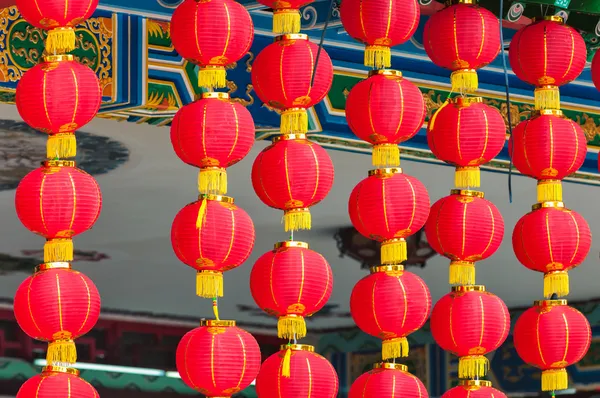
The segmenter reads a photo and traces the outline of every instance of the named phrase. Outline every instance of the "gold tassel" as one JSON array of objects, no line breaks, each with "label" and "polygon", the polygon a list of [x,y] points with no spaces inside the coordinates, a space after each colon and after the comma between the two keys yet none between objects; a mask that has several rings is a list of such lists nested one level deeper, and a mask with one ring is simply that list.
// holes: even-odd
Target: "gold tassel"
[{"label": "gold tassel", "polygon": [[549,298],[555,293],[560,297],[563,297],[568,295],[570,291],[569,286],[569,277],[567,271],[554,271],[544,274],[544,297]]},{"label": "gold tassel", "polygon": [[429,121],[428,124],[428,128],[429,130],[433,130],[435,125],[435,122],[440,111],[449,105],[450,101],[448,100],[446,100],[437,110],[432,116]]},{"label": "gold tassel", "polygon": [[291,361],[292,351],[290,346],[288,343],[288,347],[285,352],[282,364],[282,369],[281,376],[287,378],[291,377]]},{"label": "gold tassel", "polygon": [[207,201],[205,198],[201,200],[201,203],[199,209],[196,223],[196,227],[197,229],[201,229],[204,225],[206,221]]},{"label": "gold tassel", "polygon": [[307,333],[305,321],[303,317],[298,315],[285,315],[287,316],[280,317],[278,321],[278,337],[284,339],[299,339],[305,337]]},{"label": "gold tassel", "polygon": [[365,50],[364,59],[364,65],[378,69],[388,68],[391,67],[391,52],[390,47],[377,45],[368,45]]},{"label": "gold tassel", "polygon": [[562,183],[558,180],[540,180],[537,185],[537,200],[539,203],[546,202],[562,202],[563,198]]},{"label": "gold tassel", "polygon": [[73,260],[73,253],[74,249],[72,240],[69,238],[59,238],[55,239],[51,239],[47,240],[44,246],[44,263],[53,262],[69,262]]},{"label": "gold tassel", "polygon": [[535,89],[535,95],[534,93],[535,103],[535,110],[551,109],[560,110],[560,92],[557,86],[544,86]]},{"label": "gold tassel", "polygon": [[459,378],[464,379],[472,379],[478,377],[483,377],[486,375],[489,368],[489,363],[488,359],[484,356],[480,355],[474,356],[459,357],[459,366],[458,368]]},{"label": "gold tassel", "polygon": [[471,285],[475,284],[475,265],[473,262],[461,261],[451,261],[449,269],[449,283],[453,285]]},{"label": "gold tassel", "polygon": [[400,150],[398,144],[391,144],[388,143],[384,144],[380,144],[374,145],[373,149],[372,158],[372,164],[376,167],[396,167],[400,165]]},{"label": "gold tassel", "polygon": [[222,168],[214,167],[210,167],[206,168],[201,168],[199,173],[198,180],[198,189],[200,193],[209,193],[219,195],[225,195],[227,192],[227,176],[226,169]]},{"label": "gold tassel", "polygon": [[215,298],[213,298],[212,305],[214,315],[216,320],[218,321],[220,320],[218,306],[218,301],[215,296]]},{"label": "gold tassel", "polygon": [[57,133],[59,134],[49,135],[47,142],[47,159],[58,159],[71,158],[76,156],[76,139],[74,133]]},{"label": "gold tassel", "polygon": [[279,34],[292,34],[299,33],[301,29],[301,18],[300,11],[296,9],[282,9],[280,10],[275,10],[273,18],[273,32]]},{"label": "gold tassel", "polygon": [[407,260],[407,247],[405,239],[393,239],[391,240],[383,241],[381,248],[381,260],[382,264],[387,265],[397,265]]},{"label": "gold tassel", "polygon": [[568,389],[568,375],[565,368],[555,369],[546,370],[542,372],[542,391],[557,391],[564,390]]},{"label": "gold tassel", "polygon": [[455,185],[457,188],[461,188],[480,187],[480,171],[479,167],[457,167],[455,174]]},{"label": "gold tassel", "polygon": [[222,88],[226,87],[226,72],[224,67],[216,66],[208,66],[206,67],[201,67],[199,71],[198,82],[199,86],[207,89]]},{"label": "gold tassel", "polygon": [[286,232],[303,230],[310,230],[312,225],[312,220],[310,212],[308,208],[302,208],[300,209],[293,209],[285,211],[283,218],[284,224],[284,228]]},{"label": "gold tassel", "polygon": [[308,131],[308,117],[306,109],[302,108],[291,108],[293,109],[288,109],[282,112],[281,117],[281,124],[280,129],[282,134],[306,134]]},{"label": "gold tassel", "polygon": [[48,35],[45,44],[46,52],[51,55],[58,54],[62,54],[67,53],[73,51],[76,47],[76,37],[74,29],[69,27],[60,27],[48,31]]},{"label": "gold tassel", "polygon": [[385,360],[396,358],[407,357],[409,352],[409,347],[408,340],[404,337],[383,340],[382,345],[382,359]]},{"label": "gold tassel", "polygon": [[74,341],[70,339],[59,339],[61,340],[56,340],[49,343],[47,355],[47,362],[49,366],[56,366],[52,364],[59,364],[59,366],[67,364],[75,364],[77,360],[77,356],[76,347]]},{"label": "gold tassel", "polygon": [[476,71],[471,69],[465,69],[461,70],[457,70],[451,74],[452,91],[462,93],[473,93],[477,91],[478,87],[478,76]]},{"label": "gold tassel", "polygon": [[[198,297],[208,298],[223,297],[223,275],[221,272],[213,271],[198,271],[197,274],[196,292]],[[214,314],[217,315],[218,313]]]}]

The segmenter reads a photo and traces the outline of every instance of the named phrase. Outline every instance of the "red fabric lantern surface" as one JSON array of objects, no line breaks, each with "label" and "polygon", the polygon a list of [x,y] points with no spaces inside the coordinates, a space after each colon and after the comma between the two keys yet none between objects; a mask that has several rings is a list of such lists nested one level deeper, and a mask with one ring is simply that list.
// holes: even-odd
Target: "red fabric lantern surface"
[{"label": "red fabric lantern surface", "polygon": [[567,306],[566,300],[547,300],[535,302],[533,307],[524,312],[517,320],[514,331],[514,343],[517,353],[525,362],[542,370],[542,391],[549,391],[563,390],[568,388],[568,376],[565,368],[580,361],[588,351],[591,341],[591,329],[588,321],[582,313],[571,307]]},{"label": "red fabric lantern surface", "polygon": [[358,377],[351,387],[349,394],[349,398],[377,398],[402,396],[402,398],[429,398],[428,392],[422,382],[415,376],[409,373],[407,366],[399,364],[382,362],[374,365],[374,369]]},{"label": "red fabric lantern surface", "polygon": [[366,45],[364,61],[365,65],[379,69],[391,67],[391,47],[404,43],[416,32],[420,18],[420,6],[418,0],[410,0],[394,2],[379,0],[345,0],[340,9],[340,15],[341,21],[347,33],[353,38]]},{"label": "red fabric lantern surface", "polygon": [[346,104],[346,119],[351,130],[361,139],[373,145],[373,165],[378,167],[385,166],[400,166],[400,160],[398,144],[412,138],[422,127],[427,112],[422,93],[419,88],[409,81],[403,78],[401,72],[392,70],[376,70],[369,73],[369,78],[356,84],[349,93]]},{"label": "red fabric lantern surface", "polygon": [[506,339],[510,328],[510,317],[507,307],[501,299],[485,290],[484,286],[471,285],[454,287],[451,293],[441,298],[436,304],[433,309],[430,322],[432,334],[438,345],[443,349],[459,356],[459,378],[465,379],[485,376],[490,364],[484,355],[499,348]]},{"label": "red fabric lantern surface", "polygon": [[254,190],[263,203],[271,207],[284,210],[284,225],[285,231],[294,231],[306,229],[310,229],[312,224],[309,208],[323,200],[328,194],[333,184],[334,176],[334,169],[333,164],[326,150],[319,145],[307,140],[305,135],[281,135],[273,140],[273,144],[263,150],[257,157],[253,165],[251,177]]},{"label": "red fabric lantern surface", "polygon": [[273,9],[273,32],[280,34],[299,33],[301,29],[301,17],[299,9],[304,6],[313,2],[315,0],[288,0],[284,1],[276,0],[258,0],[259,3]]},{"label": "red fabric lantern surface", "polygon": [[451,259],[449,284],[475,284],[475,262],[486,259],[495,253],[501,244],[504,233],[504,221],[502,215],[493,203],[484,199],[484,192],[453,190],[451,195],[441,199],[432,206],[425,230],[428,242],[435,251]]},{"label": "red fabric lantern surface", "polygon": [[44,262],[61,262],[73,260],[73,246],[71,238],[91,228],[96,221],[100,213],[102,205],[102,197],[100,189],[95,179],[84,171],[75,167],[75,161],[47,161],[39,168],[31,172],[24,177],[17,188],[15,198],[16,211],[20,220],[27,229],[47,239],[44,249]]},{"label": "red fabric lantern surface", "polygon": [[563,23],[563,19],[558,16],[548,16],[522,28],[515,34],[511,42],[509,52],[509,58],[512,69],[518,78],[537,87],[535,94],[535,109],[560,109],[560,96],[558,87],[566,84],[576,79],[582,72],[587,61],[587,48],[581,35],[573,28]]},{"label": "red fabric lantern surface", "polygon": [[26,279],[17,290],[14,301],[14,313],[19,325],[27,335],[37,340],[49,342],[48,359],[48,364],[68,363],[72,364],[76,362],[76,351],[73,340],[89,332],[98,321],[100,310],[100,296],[96,287],[92,281],[82,273],[71,270],[69,263],[51,263],[41,265],[35,274]]},{"label": "red fabric lantern surface", "polygon": [[255,302],[262,309],[269,314],[278,317],[278,337],[287,339],[302,338],[306,336],[306,326],[304,318],[312,315],[320,310],[327,302],[331,294],[333,286],[333,278],[332,271],[328,263],[322,255],[310,249],[306,242],[287,241],[276,244],[274,250],[267,252],[258,259],[253,268],[250,277],[250,289]]},{"label": "red fabric lantern surface", "polygon": [[433,14],[426,23],[423,35],[423,45],[432,62],[441,67],[451,70],[452,90],[458,92],[475,92],[478,87],[478,79],[476,70],[489,64],[496,58],[500,50],[499,20],[494,14],[486,9],[475,4],[468,4],[461,3],[455,4]]},{"label": "red fabric lantern surface", "polygon": [[360,280],[355,286],[351,294],[350,307],[352,316],[358,327],[366,333],[379,338],[383,340],[382,356],[384,360],[399,357],[407,357],[409,348],[406,336],[421,328],[428,318],[431,308],[431,296],[428,288],[422,279],[416,275],[405,271],[402,265],[373,267],[370,275]]},{"label": "red fabric lantern surface", "polygon": [[313,346],[295,344],[281,346],[281,350],[268,358],[262,365],[256,381],[256,388],[258,396],[263,397],[326,398],[332,398],[337,396],[339,385],[338,377],[334,368],[325,358],[314,352]]},{"label": "red fabric lantern surface", "polygon": [[18,84],[16,94],[16,104],[20,115],[27,124],[35,129],[50,134],[46,153],[49,159],[74,157],[76,154],[75,131],[88,123],[97,115],[101,102],[102,96],[98,78],[92,69],[74,60],[72,55],[46,56],[43,62],[39,63],[24,74]]},{"label": "red fabric lantern surface", "polygon": [[42,374],[32,377],[23,384],[17,393],[16,398],[56,398],[60,397],[79,398],[99,398],[100,396],[93,386],[79,377],[79,371],[69,368],[48,366],[43,369]]},{"label": "red fabric lantern surface", "polygon": [[187,333],[182,339],[177,347],[176,358],[177,369],[183,381],[191,388],[209,397],[229,397],[245,389],[255,380],[260,368],[261,356],[259,345],[251,334],[235,326],[235,321],[208,320],[202,322],[201,326]]},{"label": "red fabric lantern surface", "polygon": [[458,386],[451,389],[442,395],[442,398],[506,398],[506,395],[502,392],[492,387],[492,383],[490,381],[482,380],[460,380]]},{"label": "red fabric lantern surface", "polygon": [[506,137],[506,125],[503,117],[497,109],[483,103],[482,97],[456,97],[443,105],[434,115],[428,124],[427,138],[429,146],[435,156],[442,161],[456,166],[455,185],[460,188],[480,187],[480,166],[490,161],[498,155],[504,146]]},{"label": "red fabric lantern surface", "polygon": [[596,51],[592,61],[591,70],[592,79],[595,86],[599,91],[600,89],[600,52]]},{"label": "red fabric lantern surface", "polygon": [[255,231],[253,222],[246,212],[234,204],[234,199],[226,196],[206,195],[200,195],[199,200],[187,205],[178,213],[173,222],[171,233],[171,240],[174,252],[183,263],[197,270],[197,295],[207,298],[222,297],[223,293],[223,280],[222,273],[239,266],[247,260],[253,248],[255,239]]},{"label": "red fabric lantern surface", "polygon": [[424,225],[429,214],[430,201],[426,188],[418,179],[402,174],[402,169],[392,168],[371,170],[367,178],[363,180],[355,187],[350,196],[348,208],[351,221],[354,227],[365,237],[382,242],[381,258],[383,264],[392,265],[399,264],[407,259],[406,238],[420,230]]},{"label": "red fabric lantern surface", "polygon": [[92,16],[98,5],[99,0],[83,0],[75,1],[53,0],[16,0],[16,4],[21,15],[27,22],[38,28],[44,29],[48,31],[48,36],[45,43],[46,51],[50,54],[62,53],[74,50],[76,46],[76,36],[73,28]]},{"label": "red fabric lantern surface", "polygon": [[591,248],[591,232],[588,224],[582,216],[576,212],[565,208],[562,202],[544,202],[533,206],[533,211],[522,217],[515,226],[512,237],[513,248],[518,260],[529,269],[544,273],[544,296],[550,298],[555,292],[559,297],[569,295],[569,281],[567,271],[583,263]]},{"label": "red fabric lantern surface", "polygon": [[583,131],[579,124],[563,116],[562,111],[552,110],[541,110],[538,115],[522,122],[514,129],[509,142],[509,153],[512,157],[513,164],[521,173],[538,180],[538,202],[551,201],[562,201],[562,189],[560,181],[578,170],[584,162],[587,152],[587,140]]},{"label": "red fabric lantern surface", "polygon": [[277,37],[274,42],[262,50],[257,56],[252,67],[252,83],[257,95],[263,103],[282,112],[281,117],[281,134],[299,134],[308,132],[308,122],[307,109],[312,107],[324,99],[331,86],[333,78],[333,66],[330,58],[325,50],[321,49],[317,66],[315,71],[315,61],[319,52],[318,46],[308,40],[308,36],[303,34],[290,34]]},{"label": "red fabric lantern surface", "polygon": [[206,88],[222,88],[226,86],[226,76],[225,67],[240,60],[249,50],[252,44],[254,36],[254,27],[251,17],[243,5],[235,1],[229,0],[212,0],[208,1],[184,0],[175,10],[172,17],[170,31],[173,45],[178,53],[184,58],[200,66],[199,85]]},{"label": "red fabric lantern surface", "polygon": [[200,168],[198,187],[200,192],[205,193],[225,194],[227,190],[227,180],[225,168],[232,166],[244,158],[249,152],[254,142],[255,136],[255,126],[251,115],[247,108],[236,102],[230,100],[227,93],[208,92],[202,94],[202,98],[181,108],[174,117],[171,127],[171,142],[176,153],[181,160],[190,165]]}]

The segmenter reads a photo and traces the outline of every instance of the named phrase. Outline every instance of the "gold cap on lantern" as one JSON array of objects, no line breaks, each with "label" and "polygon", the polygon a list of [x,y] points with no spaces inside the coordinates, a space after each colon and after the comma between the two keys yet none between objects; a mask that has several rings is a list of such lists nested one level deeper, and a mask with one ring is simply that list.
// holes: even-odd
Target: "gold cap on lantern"
[{"label": "gold cap on lantern", "polygon": [[408,372],[408,368],[406,365],[393,363],[385,362],[378,362],[380,363],[376,363],[373,365],[373,369],[387,369],[398,370],[404,372]]},{"label": "gold cap on lantern", "polygon": [[276,250],[282,248],[300,248],[309,249],[309,244],[305,242],[297,241],[282,241],[284,242],[279,242],[274,245],[274,249]]}]

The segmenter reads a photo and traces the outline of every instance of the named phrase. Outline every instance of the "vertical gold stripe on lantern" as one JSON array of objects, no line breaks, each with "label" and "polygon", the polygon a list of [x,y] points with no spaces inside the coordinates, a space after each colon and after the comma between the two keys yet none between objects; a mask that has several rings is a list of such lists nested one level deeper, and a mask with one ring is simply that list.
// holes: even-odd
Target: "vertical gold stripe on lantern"
[{"label": "vertical gold stripe on lantern", "polygon": [[43,176],[40,186],[40,196],[39,201],[40,213],[41,221],[43,225],[44,229],[44,232],[47,233],[48,229],[45,220],[43,204],[44,192],[45,181],[48,175],[47,174]]},{"label": "vertical gold stripe on lantern", "polygon": [[401,127],[403,122],[404,112],[404,98],[402,86],[402,79],[397,79],[396,82],[399,90],[399,94],[400,98],[399,97],[400,107],[399,120],[395,133],[396,134],[398,133]]},{"label": "vertical gold stripe on lantern", "polygon": [[455,51],[456,59],[459,60],[460,58],[458,46],[457,35],[457,8],[454,9],[453,28],[453,35],[454,39]]},{"label": "vertical gold stripe on lantern", "polygon": [[272,259],[270,270],[270,280],[269,287],[270,285],[271,296],[276,307],[277,305],[278,307],[278,303],[274,294],[273,285],[273,273],[275,262],[278,252],[275,252]]},{"label": "vertical gold stripe on lantern", "polygon": [[91,306],[91,297],[90,290],[88,284],[83,276],[79,275],[82,281],[86,288],[88,305],[87,306],[86,315],[82,324],[76,334],[79,335],[87,323],[89,317]]},{"label": "vertical gold stripe on lantern", "polygon": [[373,285],[372,294],[372,300],[371,298],[372,306],[372,310],[375,323],[376,324],[378,329],[381,330],[383,330],[382,329],[378,321],[378,319],[376,313],[375,302],[376,304],[375,295],[375,294],[377,282],[376,280]]},{"label": "vertical gold stripe on lantern", "polygon": [[539,354],[543,364],[546,366],[546,363],[541,346],[540,333],[539,335],[540,330],[539,326],[540,324],[540,320],[542,313],[540,312],[537,319],[536,324],[536,338],[538,349]]},{"label": "vertical gold stripe on lantern", "polygon": [[48,122],[51,126],[52,122],[49,113],[47,103],[46,91],[47,87],[47,72],[44,72],[43,82],[42,89],[42,96],[45,114]]},{"label": "vertical gold stripe on lantern", "polygon": [[238,382],[237,387],[239,389],[245,375],[247,363],[247,359],[246,348],[243,340],[240,334],[237,335],[241,345],[241,351],[243,354],[243,364],[241,373],[240,378]]},{"label": "vertical gold stripe on lantern", "polygon": [[572,29],[568,29],[571,37],[571,53],[569,63],[569,65],[562,77],[563,79],[568,75],[571,70],[574,58],[575,52],[575,40]]},{"label": "vertical gold stripe on lantern", "polygon": [[482,253],[482,257],[487,252],[491,245],[493,241],[495,234],[495,219],[494,214],[490,205],[488,205],[488,210],[490,214],[491,232],[490,237],[488,243],[486,247]]},{"label": "vertical gold stripe on lantern", "polygon": [[459,110],[459,112],[457,114],[457,127],[456,131],[457,141],[457,147],[458,151],[459,159],[462,160],[462,155],[460,139],[460,134],[461,114],[461,110]]},{"label": "vertical gold stripe on lantern", "polygon": [[72,76],[73,76],[75,91],[75,103],[72,118],[71,124],[74,125],[75,123],[75,119],[78,111],[79,103],[79,86],[77,78],[74,70],[72,68],[71,70]]},{"label": "vertical gold stripe on lantern", "polygon": [[385,191],[386,180],[384,179],[381,184],[382,188],[382,192],[383,206],[382,204],[384,221],[386,226],[386,232],[390,232],[388,220],[387,209],[386,190]]},{"label": "vertical gold stripe on lantern", "polygon": [[360,0],[359,7],[359,18],[361,25],[362,32],[365,37],[367,36],[367,34],[364,23],[363,16],[363,6],[364,0]]},{"label": "vertical gold stripe on lantern", "polygon": [[222,262],[225,263],[229,257],[231,253],[232,249],[235,239],[235,230],[236,232],[235,223],[235,213],[234,211],[230,211],[231,219],[231,230],[230,241],[227,253]]},{"label": "vertical gold stripe on lantern", "polygon": [[73,203],[72,216],[70,221],[69,230],[71,230],[73,226],[74,223],[77,210],[77,197],[75,185],[72,175],[70,171],[67,172],[71,184],[73,199]]},{"label": "vertical gold stripe on lantern", "polygon": [[484,146],[481,153],[480,158],[483,158],[487,149],[489,138],[489,123],[487,113],[485,110],[481,110],[485,120],[485,137]]},{"label": "vertical gold stripe on lantern", "polygon": [[481,325],[480,340],[478,346],[482,348],[483,343],[483,339],[485,334],[485,308],[483,303],[482,296],[479,296],[479,299],[481,311]]},{"label": "vertical gold stripe on lantern", "polygon": [[[331,270],[330,267],[326,267],[326,276],[327,274],[326,284],[325,282],[323,293],[316,305],[316,307],[319,307],[321,303],[324,299],[326,294],[327,294],[327,287],[332,276]],[[323,257],[324,256],[319,255],[323,260],[324,264],[326,261]]]},{"label": "vertical gold stripe on lantern", "polygon": [[574,260],[577,254],[578,254],[580,242],[580,232],[578,223],[576,219],[571,212],[566,213],[571,217],[572,221],[576,228],[577,232],[576,244],[575,247],[573,255],[570,260],[570,263],[573,263]]},{"label": "vertical gold stripe on lantern", "polygon": [[207,113],[208,103],[205,103],[203,107],[202,132],[202,143],[203,153],[207,154],[206,145],[206,125],[207,125],[206,121],[206,117]]},{"label": "vertical gold stripe on lantern", "polygon": [[463,203],[463,207],[462,228],[462,242],[461,255],[464,255],[465,248],[466,242],[466,227],[467,211],[468,205],[467,203]]},{"label": "vertical gold stripe on lantern", "polygon": [[449,330],[452,341],[455,347],[456,346],[457,346],[453,331],[453,310],[452,312],[453,306],[450,306],[449,315]]},{"label": "vertical gold stripe on lantern", "polygon": [[408,312],[408,306],[407,293],[404,285],[402,281],[402,278],[397,278],[403,293],[404,308],[403,315],[402,324],[401,328],[403,328],[405,324],[406,319]]},{"label": "vertical gold stripe on lantern", "polygon": [[544,29],[544,43],[543,47],[544,51],[544,68],[543,73],[544,77],[546,76],[547,72],[548,54],[547,43],[547,31],[545,26]]},{"label": "vertical gold stripe on lantern", "polygon": [[68,394],[66,398],[71,398],[71,379],[69,378],[67,378],[67,386],[68,390],[67,394]]},{"label": "vertical gold stripe on lantern", "polygon": [[416,208],[416,199],[417,197],[412,183],[408,178],[406,181],[410,187],[411,189],[412,204],[412,208],[411,219],[408,226],[408,230],[411,231],[412,229],[413,224],[415,216]]},{"label": "vertical gold stripe on lantern", "polygon": [[85,12],[84,15],[87,15],[90,10],[90,7],[91,9],[93,2],[94,4],[94,0],[89,0],[88,7],[87,7]]},{"label": "vertical gold stripe on lantern", "polygon": [[[406,36],[403,37],[403,41],[408,39],[409,35],[411,35],[415,27],[415,25],[421,20],[418,18],[412,18],[412,23],[411,28],[406,31]],[[416,15],[417,15],[417,11],[420,6],[417,2],[413,2],[415,9],[413,10],[415,14]]]},{"label": "vertical gold stripe on lantern", "polygon": [[312,88],[313,87],[311,83],[312,81],[312,75],[315,65],[315,61],[312,46],[311,48],[308,42],[306,42],[305,45],[307,48],[308,52],[310,56],[310,69],[306,71],[309,73],[310,78],[305,80],[308,85],[306,97],[310,97],[311,92]]},{"label": "vertical gold stripe on lantern", "polygon": [[222,56],[225,57],[226,52],[228,48],[230,42],[231,32],[231,20],[229,10],[227,6],[227,3],[223,3],[224,6],[227,19],[227,35],[225,44],[223,50]]},{"label": "vertical gold stripe on lantern", "polygon": [[549,224],[549,215],[550,214],[546,213],[545,221],[547,240],[548,248],[551,262],[554,263],[553,253],[552,249],[552,245],[551,234]]},{"label": "vertical gold stripe on lantern", "polygon": [[200,3],[196,1],[196,9],[194,15],[194,34],[196,46],[196,50],[200,58],[201,56],[202,58],[202,52],[199,44],[198,29],[198,16],[199,14],[198,10]]},{"label": "vertical gold stripe on lantern", "polygon": [[477,57],[478,62],[480,57],[483,51],[486,36],[485,21],[484,17],[479,8],[478,7],[474,8],[476,9],[480,17],[482,30],[480,48]]},{"label": "vertical gold stripe on lantern", "polygon": [[303,292],[305,280],[305,263],[304,252],[300,250],[301,266],[301,278],[298,297],[297,303],[301,303]]},{"label": "vertical gold stripe on lantern", "polygon": [[41,333],[41,330],[38,325],[33,315],[31,305],[31,297],[30,299],[31,288],[32,284],[35,279],[35,274],[30,280],[30,281],[27,292],[27,303],[31,321],[39,332]]},{"label": "vertical gold stripe on lantern", "polygon": [[67,19],[68,15],[68,4],[69,0],[65,0],[64,13],[64,18]]},{"label": "vertical gold stripe on lantern", "polygon": [[569,326],[568,321],[564,313],[563,312],[562,317],[565,323],[565,350],[564,355],[562,361],[565,362],[567,357],[569,346]]},{"label": "vertical gold stripe on lantern", "polygon": [[578,133],[574,123],[571,120],[571,126],[574,134],[576,146],[575,144],[575,150],[573,160],[569,168],[569,173],[575,172],[574,167],[575,163],[578,158],[579,150],[579,146]]},{"label": "vertical gold stripe on lantern", "polygon": [[554,152],[554,137],[553,122],[552,118],[549,118],[549,129],[550,147],[550,151],[549,168],[551,169],[553,168]]},{"label": "vertical gold stripe on lantern", "polygon": [[211,333],[211,346],[210,355],[211,367],[210,365],[211,371],[211,376],[214,388],[215,387],[216,388],[215,372],[214,363],[215,340],[215,335]]},{"label": "vertical gold stripe on lantern", "polygon": [[239,119],[236,108],[233,102],[229,102],[235,119],[235,135],[234,142],[228,155],[228,157],[230,157],[234,151],[238,143],[239,135]]},{"label": "vertical gold stripe on lantern", "polygon": [[284,54],[286,49],[285,45],[281,50],[279,66],[280,84],[282,91],[283,96],[286,101],[288,100],[286,91],[285,87],[285,83],[283,77],[283,66]]},{"label": "vertical gold stripe on lantern", "polygon": [[59,323],[61,331],[63,331],[64,330],[63,325],[62,306],[61,299],[61,293],[59,275],[57,272],[56,277],[57,295],[58,303]]},{"label": "vertical gold stripe on lantern", "polygon": [[391,398],[395,398],[396,397],[395,393],[396,381],[396,376],[395,371],[392,375],[392,394]]},{"label": "vertical gold stripe on lantern", "polygon": [[388,39],[390,28],[391,26],[392,10],[394,2],[394,0],[389,0],[388,5],[387,18],[387,22],[385,35],[385,39]]},{"label": "vertical gold stripe on lantern", "polygon": [[[506,331],[507,327],[511,327],[509,322],[507,322],[506,312],[502,311],[503,317],[503,321],[502,332],[499,336],[499,338],[495,345],[496,346],[500,346],[502,343],[502,339],[505,334],[503,333]],[[499,297],[495,296],[494,296],[496,300],[500,303],[502,303],[502,301]]]},{"label": "vertical gold stripe on lantern", "polygon": [[313,155],[313,157],[315,164],[315,170],[316,174],[315,181],[315,185],[313,193],[311,198],[311,202],[316,197],[317,193],[319,187],[320,175],[319,163],[317,155],[313,147],[312,143],[308,143],[309,147]]},{"label": "vertical gold stripe on lantern", "polygon": [[189,370],[187,358],[189,358],[188,353],[190,345],[193,339],[194,338],[190,338],[187,343],[186,345],[184,357],[183,359],[184,363],[184,369],[187,376],[187,381],[188,379],[191,383],[194,389],[197,389],[197,387],[190,375]]},{"label": "vertical gold stripe on lantern", "polygon": [[307,367],[308,381],[308,391],[307,398],[312,398],[312,394],[313,382],[312,372],[309,359],[307,358],[305,358],[306,363]]},{"label": "vertical gold stripe on lantern", "polygon": [[288,166],[288,155],[287,157],[288,148],[285,148],[284,153],[284,167],[286,179],[286,184],[289,196],[290,201],[292,201],[293,197],[291,189]]}]

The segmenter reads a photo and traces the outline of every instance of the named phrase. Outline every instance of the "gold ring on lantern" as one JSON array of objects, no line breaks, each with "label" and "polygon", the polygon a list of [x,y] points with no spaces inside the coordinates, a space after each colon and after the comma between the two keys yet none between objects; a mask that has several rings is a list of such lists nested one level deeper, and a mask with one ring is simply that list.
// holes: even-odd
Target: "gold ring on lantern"
[{"label": "gold ring on lantern", "polygon": [[61,373],[68,374],[76,376],[79,376],[80,372],[77,369],[59,366],[47,366],[42,368],[42,373]]},{"label": "gold ring on lantern", "polygon": [[454,190],[451,190],[451,195],[455,195],[466,196],[471,197],[484,198],[484,192],[472,190],[471,190],[452,189]]},{"label": "gold ring on lantern", "polygon": [[558,109],[540,109],[542,110],[537,110],[532,113],[532,118],[534,118],[542,116],[554,116],[562,118],[564,118],[564,115],[562,111]]},{"label": "gold ring on lantern", "polygon": [[385,362],[380,362],[373,365],[374,370],[375,369],[387,369],[398,370],[404,372],[408,372],[408,368],[406,365],[393,363]]},{"label": "gold ring on lantern", "polygon": [[285,344],[287,345],[282,345],[280,346],[280,350],[285,350],[289,349],[293,351],[300,351],[313,352],[315,351],[314,346],[301,344],[289,344],[291,345]]},{"label": "gold ring on lantern", "polygon": [[551,15],[553,16],[536,17],[532,18],[532,23],[533,23],[541,21],[551,21],[560,23],[564,23],[564,18],[560,16],[556,15]]},{"label": "gold ring on lantern", "polygon": [[309,244],[305,242],[297,241],[285,241],[283,242],[279,242],[274,245],[274,249],[287,248],[298,248],[309,249]]},{"label": "gold ring on lantern", "polygon": [[368,76],[370,77],[378,75],[389,76],[397,77],[402,78],[403,76],[402,72],[398,70],[388,69],[381,69],[379,70],[373,70],[369,71]]},{"label": "gold ring on lantern", "polygon": [[456,293],[461,292],[461,293],[472,292],[485,292],[486,290],[485,286],[483,285],[466,285],[462,286],[453,286],[452,288],[452,292]]},{"label": "gold ring on lantern", "polygon": [[75,161],[65,160],[49,160],[41,162],[42,167],[75,167],[76,163]]},{"label": "gold ring on lantern", "polygon": [[492,382],[487,380],[459,380],[458,384],[459,386],[468,387],[492,387]]},{"label": "gold ring on lantern", "polygon": [[473,104],[479,103],[483,103],[483,98],[481,97],[463,97],[459,96],[449,100],[449,102],[457,105],[460,107],[468,107]]},{"label": "gold ring on lantern", "polygon": [[460,4],[468,4],[473,5],[477,4],[477,0],[447,0],[446,3],[446,5]]},{"label": "gold ring on lantern", "polygon": [[[280,141],[291,140],[305,140],[307,139],[307,135],[302,133],[298,134],[283,134],[273,138],[271,142],[276,143]],[[291,108],[287,110],[295,110],[302,109],[304,108]]]},{"label": "gold ring on lantern", "polygon": [[547,202],[537,203],[532,206],[532,211],[538,210],[544,208],[557,208],[561,209],[566,207],[565,206],[563,202],[553,201],[549,201]]},{"label": "gold ring on lantern", "polygon": [[71,269],[71,264],[68,262],[48,262],[39,265],[36,267],[34,273],[42,272],[44,271],[56,269]]},{"label": "gold ring on lantern", "polygon": [[381,266],[376,266],[370,267],[370,271],[372,275],[374,273],[389,272],[403,272],[404,270],[404,266],[402,265],[379,265]]},{"label": "gold ring on lantern", "polygon": [[235,327],[236,325],[236,321],[232,320],[201,320],[200,325],[202,327]]},{"label": "gold ring on lantern", "polygon": [[387,176],[397,174],[402,174],[403,172],[402,168],[380,168],[378,169],[369,170],[368,172],[368,176]]},{"label": "gold ring on lantern", "polygon": [[544,300],[534,301],[534,306],[539,307],[547,308],[549,307],[560,306],[564,306],[568,304],[567,300],[563,299],[559,299],[555,300]]},{"label": "gold ring on lantern", "polygon": [[61,55],[49,55],[44,57],[44,62],[59,62],[70,61],[74,61],[74,56],[71,54],[63,54]]},{"label": "gold ring on lantern", "polygon": [[287,34],[276,36],[274,40],[276,42],[288,40],[308,40],[308,36],[305,34],[295,33],[293,34]]},{"label": "gold ring on lantern", "polygon": [[214,201],[231,204],[234,204],[235,199],[232,197],[220,195],[206,194],[201,194],[198,196],[198,200],[205,200]]},{"label": "gold ring on lantern", "polygon": [[205,92],[197,96],[197,98],[206,99],[219,99],[226,100],[230,99],[230,97],[228,93],[220,92]]}]

